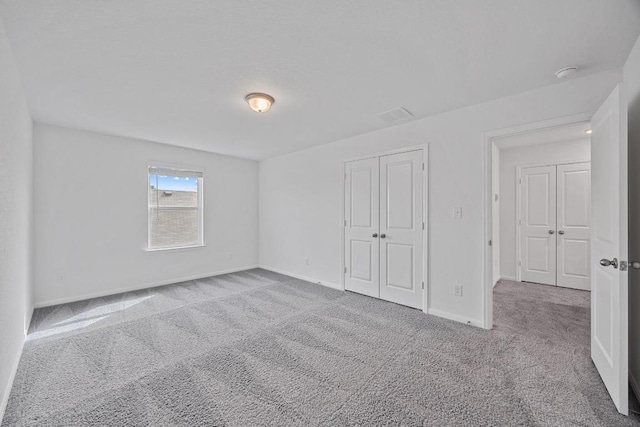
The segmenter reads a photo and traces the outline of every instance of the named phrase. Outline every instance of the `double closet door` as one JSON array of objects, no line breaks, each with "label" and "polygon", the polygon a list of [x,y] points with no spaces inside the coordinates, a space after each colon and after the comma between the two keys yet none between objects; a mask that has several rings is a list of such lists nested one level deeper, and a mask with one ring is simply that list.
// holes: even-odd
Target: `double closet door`
[{"label": "double closet door", "polygon": [[351,291],[416,308],[423,309],[423,262],[424,254],[423,231],[424,227],[423,210],[424,200],[423,185],[423,150],[406,152],[345,163],[345,272],[345,289]]},{"label": "double closet door", "polygon": [[586,290],[590,290],[590,162],[522,168],[520,180],[520,280],[525,281]]}]

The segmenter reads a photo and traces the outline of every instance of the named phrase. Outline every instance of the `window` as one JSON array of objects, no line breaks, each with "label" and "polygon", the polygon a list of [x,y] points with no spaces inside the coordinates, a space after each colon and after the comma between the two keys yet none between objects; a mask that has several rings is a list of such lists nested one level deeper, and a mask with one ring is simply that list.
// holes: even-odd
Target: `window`
[{"label": "window", "polygon": [[148,171],[148,248],[152,250],[203,246],[203,199],[202,195],[203,181],[203,172],[181,170],[163,167],[149,166]]}]

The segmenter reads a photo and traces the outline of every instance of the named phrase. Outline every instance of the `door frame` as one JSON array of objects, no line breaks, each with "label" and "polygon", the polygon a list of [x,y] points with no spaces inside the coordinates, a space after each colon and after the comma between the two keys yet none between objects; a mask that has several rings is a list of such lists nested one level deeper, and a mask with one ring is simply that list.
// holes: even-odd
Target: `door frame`
[{"label": "door frame", "polygon": [[[554,166],[583,163],[590,163],[590,160],[578,160],[574,161],[565,161],[558,163],[551,162],[532,164],[516,165],[516,219],[515,217],[516,225],[516,263],[521,259],[521,232],[522,225],[520,222],[522,215],[521,209],[522,193],[520,182],[522,175],[522,169],[537,167]],[[521,265],[516,264],[516,281],[521,281]]]},{"label": "door frame", "polygon": [[345,194],[345,186],[346,164],[350,162],[390,155],[422,150],[423,154],[424,171],[423,176],[423,221],[425,225],[423,232],[423,275],[422,280],[425,284],[423,293],[422,310],[424,313],[428,313],[429,278],[429,249],[428,245],[429,215],[428,207],[429,203],[428,194],[429,194],[428,187],[429,165],[428,160],[428,143],[420,145],[414,145],[386,151],[372,153],[352,158],[346,158],[341,161],[340,192],[340,227],[341,233],[340,244],[340,289],[345,291],[345,278],[344,274],[345,264]]},{"label": "door frame", "polygon": [[484,277],[483,308],[482,327],[489,330],[493,328],[493,258],[491,242],[492,236],[492,220],[493,216],[492,201],[492,153],[491,149],[494,138],[509,135],[545,129],[590,121],[596,111],[588,112],[541,121],[523,124],[515,126],[487,131],[483,135],[484,145],[483,149],[484,161],[484,181],[483,185],[484,199]]}]

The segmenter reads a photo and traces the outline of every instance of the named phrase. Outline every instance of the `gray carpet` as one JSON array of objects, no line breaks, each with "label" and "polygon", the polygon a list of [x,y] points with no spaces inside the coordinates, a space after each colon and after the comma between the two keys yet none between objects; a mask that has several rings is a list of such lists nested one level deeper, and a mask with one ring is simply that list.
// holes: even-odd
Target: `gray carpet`
[{"label": "gray carpet", "polygon": [[500,283],[495,291],[495,330],[487,331],[427,315],[416,310],[257,269],[244,272],[36,310],[2,425],[89,426],[233,426],[396,425],[409,426],[640,425],[635,419],[618,416],[589,358],[589,293],[536,285]]}]

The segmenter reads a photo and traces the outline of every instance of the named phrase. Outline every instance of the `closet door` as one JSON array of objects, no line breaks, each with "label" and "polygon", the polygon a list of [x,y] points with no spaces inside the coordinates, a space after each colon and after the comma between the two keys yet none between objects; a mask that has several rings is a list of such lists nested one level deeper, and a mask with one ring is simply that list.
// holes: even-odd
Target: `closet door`
[{"label": "closet door", "polygon": [[532,282],[552,285],[556,285],[556,166],[537,167],[523,168],[521,173],[520,228],[520,264],[521,280]]},{"label": "closet door", "polygon": [[415,308],[423,308],[423,291],[422,286],[423,270],[423,155],[422,150],[380,157],[380,250],[380,298]]},{"label": "closet door", "polygon": [[557,231],[558,235],[557,278],[557,285],[577,289],[590,290],[590,271],[591,267],[590,252],[590,163],[557,165]]},{"label": "closet door", "polygon": [[379,183],[379,157],[346,163],[345,196],[345,289],[373,297],[379,297],[379,196],[380,192]]}]

